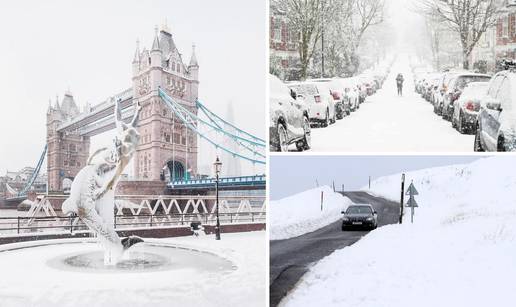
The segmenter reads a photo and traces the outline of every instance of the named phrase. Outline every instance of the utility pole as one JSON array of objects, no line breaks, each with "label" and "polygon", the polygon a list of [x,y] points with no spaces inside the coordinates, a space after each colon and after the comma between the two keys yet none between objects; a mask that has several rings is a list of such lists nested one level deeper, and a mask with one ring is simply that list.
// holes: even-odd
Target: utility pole
[{"label": "utility pole", "polygon": [[319,184],[317,178],[316,181],[316,187],[319,187]]},{"label": "utility pole", "polygon": [[321,78],[323,78],[325,77],[324,60],[324,21],[323,16],[324,8],[321,7],[321,47],[321,68]]},{"label": "utility pole", "polygon": [[371,176],[369,176],[369,181],[368,179],[369,185],[369,190],[371,187]]},{"label": "utility pole", "polygon": [[332,182],[333,188],[333,192],[337,191],[335,189],[335,182],[334,181]]},{"label": "utility pole", "polygon": [[344,184],[342,184],[342,192],[344,192]]},{"label": "utility pole", "polygon": [[401,191],[400,209],[400,212],[399,223],[402,224],[403,218],[404,193],[405,173],[402,174]]}]

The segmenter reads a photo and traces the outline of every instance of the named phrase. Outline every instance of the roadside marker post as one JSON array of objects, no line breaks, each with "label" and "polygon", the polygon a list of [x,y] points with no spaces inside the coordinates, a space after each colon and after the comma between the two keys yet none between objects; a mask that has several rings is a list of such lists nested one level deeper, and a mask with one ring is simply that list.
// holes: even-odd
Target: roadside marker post
[{"label": "roadside marker post", "polygon": [[323,196],[324,192],[322,190],[321,192],[321,211],[323,211]]},{"label": "roadside marker post", "polygon": [[409,199],[407,202],[406,206],[411,208],[411,223],[413,223],[414,213],[414,208],[418,207],[418,205],[414,197],[414,196],[419,195],[419,194],[412,182],[411,183],[408,189],[407,190],[406,195],[409,195]]},{"label": "roadside marker post", "polygon": [[400,213],[399,222],[401,225],[403,220],[403,216],[404,198],[404,187],[405,179],[405,175],[403,172],[402,176],[401,185],[401,192],[400,209]]}]

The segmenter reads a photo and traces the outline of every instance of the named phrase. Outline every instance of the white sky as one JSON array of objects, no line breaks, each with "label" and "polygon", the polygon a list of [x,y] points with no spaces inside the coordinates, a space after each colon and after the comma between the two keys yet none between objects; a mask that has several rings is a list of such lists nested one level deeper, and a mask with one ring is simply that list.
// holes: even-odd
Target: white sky
[{"label": "white sky", "polygon": [[[263,138],[265,134],[265,77],[267,72],[265,54],[265,31],[266,23],[264,2],[231,0],[213,1],[55,1],[4,1],[0,2],[0,138],[0,176],[7,170],[17,170],[25,166],[35,166],[46,140],[46,113],[49,97],[54,102],[57,93],[61,99],[66,88],[70,88],[80,106],[88,102],[94,105],[108,97],[131,86],[131,64],[134,54],[136,38],[140,39],[140,46],[150,48],[154,34],[154,27],[167,21],[177,46],[187,65],[190,58],[192,42],[196,44],[196,52],[200,67],[199,98],[215,112],[225,117],[228,101],[233,103],[236,125]],[[214,159],[212,151],[200,149],[199,164],[211,164]],[[92,139],[92,149],[109,140],[110,136],[103,135]],[[253,169],[245,163],[242,167],[250,173]]]}]

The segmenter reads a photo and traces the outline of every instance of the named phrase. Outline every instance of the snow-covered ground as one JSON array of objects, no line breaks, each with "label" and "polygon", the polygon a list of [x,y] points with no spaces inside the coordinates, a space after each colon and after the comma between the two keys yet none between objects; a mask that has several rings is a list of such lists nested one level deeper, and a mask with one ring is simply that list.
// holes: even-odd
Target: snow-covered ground
[{"label": "snow-covered ground", "polygon": [[[420,208],[416,208],[415,222],[411,225],[407,213],[403,224],[385,226],[373,231],[352,246],[337,251],[317,263],[302,279],[295,290],[282,302],[283,306],[382,306],[387,307],[424,306],[495,306],[511,304],[516,301],[515,264],[516,254],[516,158],[508,156],[499,156],[479,160],[470,164],[435,168],[406,173],[408,182],[412,180],[420,195],[415,196]],[[377,179],[372,182],[371,192],[393,199],[399,199],[400,174]]]},{"label": "snow-covered ground", "polygon": [[[409,56],[401,54],[392,66],[391,71],[382,88],[374,95],[367,98],[365,103],[361,104],[360,109],[329,127],[312,129],[312,151],[321,152],[341,151],[352,152],[458,152],[473,152],[474,135],[462,135],[452,128],[451,124],[433,113],[433,106],[422,98],[414,91],[413,78],[409,64]],[[404,97],[398,97],[395,80],[397,73],[402,73],[405,79],[404,86]]]},{"label": "snow-covered ground", "polygon": [[216,241],[213,236],[168,238],[157,241],[213,252],[233,262],[238,267],[235,271],[228,273],[201,273],[194,269],[180,269],[166,271],[131,273],[106,273],[78,272],[56,269],[46,263],[54,254],[71,253],[91,249],[91,244],[80,246],[56,245],[9,251],[0,253],[0,307],[19,306],[142,306],[266,306],[266,270],[267,258],[265,249],[266,243],[266,233],[262,231],[244,233],[222,234],[222,241]]},{"label": "snow-covered ground", "polygon": [[[346,209],[351,202],[348,198],[332,191],[334,190],[328,186],[324,186],[309,190],[275,201],[270,201],[269,227],[270,231],[270,240],[275,240],[286,239],[304,234],[318,229],[334,222],[341,218],[341,211]],[[323,192],[323,207],[321,211],[321,192]]]}]

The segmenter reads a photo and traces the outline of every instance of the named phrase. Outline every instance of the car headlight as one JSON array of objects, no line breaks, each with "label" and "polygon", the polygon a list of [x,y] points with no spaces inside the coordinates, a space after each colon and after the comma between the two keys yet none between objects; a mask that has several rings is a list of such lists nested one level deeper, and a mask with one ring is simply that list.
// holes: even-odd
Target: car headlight
[{"label": "car headlight", "polygon": [[373,217],[369,217],[368,216],[367,221],[372,221],[373,219]]},{"label": "car headlight", "polygon": [[349,218],[347,217],[343,217],[343,221],[349,221]]}]

